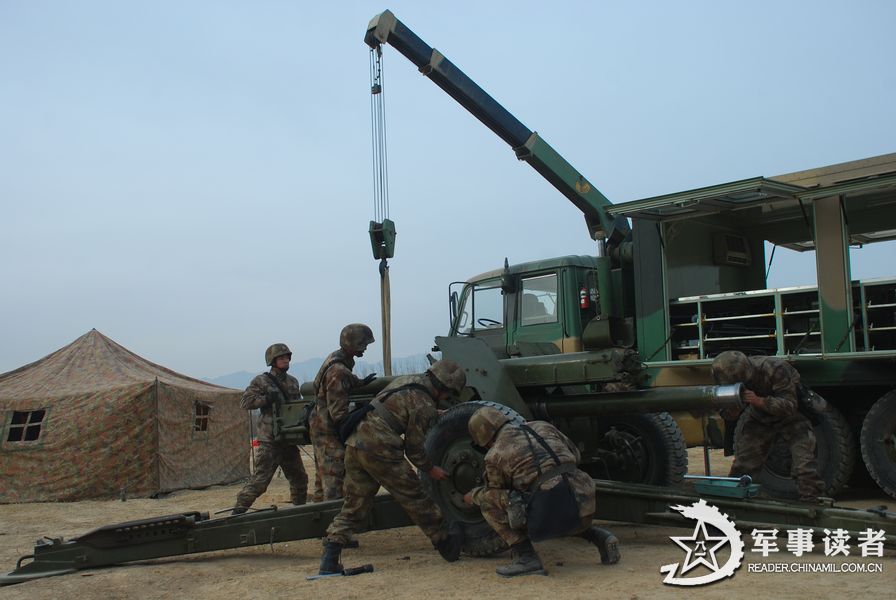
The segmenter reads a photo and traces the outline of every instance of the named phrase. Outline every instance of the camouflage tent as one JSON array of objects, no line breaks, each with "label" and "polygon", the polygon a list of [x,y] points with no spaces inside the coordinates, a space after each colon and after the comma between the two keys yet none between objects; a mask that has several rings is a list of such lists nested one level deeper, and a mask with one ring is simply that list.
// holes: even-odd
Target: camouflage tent
[{"label": "camouflage tent", "polygon": [[248,414],[237,405],[241,392],[189,378],[140,357],[93,329],[65,347],[37,361],[0,376],[0,503],[39,501],[65,501],[126,495],[146,497],[160,492],[231,482],[248,476],[249,429]]}]

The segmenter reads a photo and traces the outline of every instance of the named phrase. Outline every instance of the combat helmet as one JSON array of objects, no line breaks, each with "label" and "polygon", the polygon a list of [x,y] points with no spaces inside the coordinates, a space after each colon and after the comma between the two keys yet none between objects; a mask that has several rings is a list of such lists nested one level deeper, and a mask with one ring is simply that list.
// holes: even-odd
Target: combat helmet
[{"label": "combat helmet", "polygon": [[445,359],[433,363],[427,371],[434,385],[439,392],[449,391],[458,396],[466,384],[466,376],[464,370],[457,362]]},{"label": "combat helmet", "polygon": [[712,374],[716,383],[722,385],[747,382],[751,379],[753,372],[753,365],[749,358],[743,353],[739,351],[725,351],[718,355],[713,361],[711,368]]},{"label": "combat helmet", "polygon": [[287,355],[291,358],[292,353],[286,344],[282,343],[275,343],[268,347],[265,353],[265,359],[267,366],[272,366],[276,359],[281,356]]},{"label": "combat helmet", "polygon": [[353,323],[345,326],[341,331],[340,336],[340,347],[354,354],[366,348],[366,346],[375,341],[371,328],[365,324],[357,323]]},{"label": "combat helmet", "polygon": [[479,409],[471,416],[468,422],[468,430],[474,444],[481,447],[485,447],[493,440],[500,429],[506,424],[512,421],[512,417],[509,416],[492,407],[485,406]]}]

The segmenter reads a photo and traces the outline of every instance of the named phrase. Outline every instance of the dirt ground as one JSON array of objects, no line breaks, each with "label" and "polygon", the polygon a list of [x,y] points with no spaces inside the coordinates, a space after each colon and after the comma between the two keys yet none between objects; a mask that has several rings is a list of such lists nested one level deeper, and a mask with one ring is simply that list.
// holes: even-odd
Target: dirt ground
[{"label": "dirt ground", "polygon": [[[359,538],[361,548],[342,553],[345,566],[373,563],[376,572],[355,576],[306,581],[304,576],[316,573],[322,546],[319,539],[276,544],[150,561],[47,578],[0,588],[0,596],[3,600],[74,598],[93,600],[127,598],[185,598],[205,600],[228,598],[363,598],[367,600],[394,598],[588,598],[603,597],[630,600],[658,598],[765,598],[796,595],[809,598],[842,598],[845,594],[875,598],[891,597],[896,569],[896,553],[888,550],[883,558],[860,558],[854,545],[850,557],[827,558],[819,549],[820,539],[814,553],[798,559],[784,549],[785,540],[779,541],[783,552],[766,559],[753,552],[750,535],[744,535],[746,555],[742,566],[732,578],[702,587],[673,587],[663,584],[659,566],[683,561],[685,554],[668,536],[689,535],[689,530],[625,524],[608,524],[621,540],[622,561],[616,566],[601,566],[596,550],[579,539],[553,540],[536,545],[550,575],[503,579],[495,575],[494,568],[509,561],[509,554],[488,558],[463,558],[454,564],[444,563],[420,531],[413,528],[364,533]],[[240,484],[174,493],[160,499],[144,499],[0,505],[0,574],[12,571],[19,556],[31,553],[35,540],[43,536],[71,538],[105,524],[194,510],[213,512],[231,506]],[[882,573],[749,573],[748,564],[757,562],[874,563],[881,565]],[[278,477],[255,505],[285,504],[289,495],[284,480]],[[842,503],[859,507],[879,505],[889,500],[877,494]],[[712,454],[713,474],[724,474],[730,462],[714,450]],[[702,449],[691,449],[691,471],[702,475]]]}]

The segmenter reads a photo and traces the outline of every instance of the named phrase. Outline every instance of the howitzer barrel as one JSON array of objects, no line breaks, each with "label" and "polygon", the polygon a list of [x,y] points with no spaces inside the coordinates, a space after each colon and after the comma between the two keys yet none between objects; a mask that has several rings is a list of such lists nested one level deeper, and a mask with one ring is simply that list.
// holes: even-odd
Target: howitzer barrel
[{"label": "howitzer barrel", "polygon": [[537,419],[551,419],[561,417],[578,417],[608,415],[642,412],[675,411],[686,411],[691,410],[706,411],[743,406],[742,393],[742,385],[738,384],[718,386],[686,386],[642,389],[622,392],[605,392],[572,397],[542,398],[530,403],[528,397],[526,401]]}]

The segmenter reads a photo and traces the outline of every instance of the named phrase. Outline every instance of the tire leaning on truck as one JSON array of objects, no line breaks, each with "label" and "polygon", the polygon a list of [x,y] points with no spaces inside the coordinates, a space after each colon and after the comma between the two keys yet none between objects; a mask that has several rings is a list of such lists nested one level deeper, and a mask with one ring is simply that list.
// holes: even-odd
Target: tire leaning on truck
[{"label": "tire leaning on truck", "polygon": [[896,390],[891,390],[876,401],[867,414],[863,422],[860,437],[860,442],[862,457],[870,475],[883,491],[892,497],[896,499]]},{"label": "tire leaning on truck", "polygon": [[[829,411],[818,414],[813,429],[816,439],[816,454],[818,473],[825,486],[825,495],[832,497],[841,491],[851,477],[855,463],[855,442],[852,430],[841,412],[829,404]],[[793,499],[798,497],[796,482],[790,475],[791,460],[790,449],[783,440],[778,439],[771,450],[758,482],[769,496],[776,498]],[[744,424],[749,417],[746,410],[737,423],[734,435],[734,443],[735,455]]]}]

